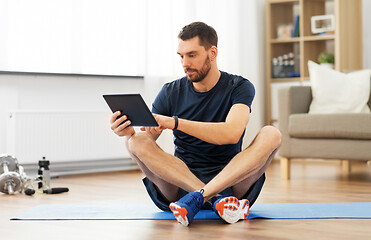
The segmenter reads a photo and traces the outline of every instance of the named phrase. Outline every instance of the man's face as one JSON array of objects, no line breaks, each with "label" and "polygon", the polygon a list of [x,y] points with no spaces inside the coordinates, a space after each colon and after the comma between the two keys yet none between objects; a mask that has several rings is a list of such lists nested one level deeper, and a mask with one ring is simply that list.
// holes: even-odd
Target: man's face
[{"label": "man's face", "polygon": [[188,79],[192,82],[199,82],[203,80],[207,75],[211,69],[211,65],[208,51],[206,51],[204,47],[199,44],[199,37],[194,37],[194,38],[184,41],[180,39],[178,47],[178,54],[181,58],[181,62],[185,73],[186,73]]}]

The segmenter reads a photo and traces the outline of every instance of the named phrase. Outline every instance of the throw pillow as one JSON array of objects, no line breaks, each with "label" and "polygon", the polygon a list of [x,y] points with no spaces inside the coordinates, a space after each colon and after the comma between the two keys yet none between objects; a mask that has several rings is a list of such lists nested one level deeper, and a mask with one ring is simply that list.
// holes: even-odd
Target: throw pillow
[{"label": "throw pillow", "polygon": [[370,80],[371,70],[361,70],[345,74],[337,71],[317,64],[311,61],[308,61],[308,65],[313,98],[310,106],[309,113],[315,114],[322,113],[364,113],[371,112],[367,104],[370,94]]}]

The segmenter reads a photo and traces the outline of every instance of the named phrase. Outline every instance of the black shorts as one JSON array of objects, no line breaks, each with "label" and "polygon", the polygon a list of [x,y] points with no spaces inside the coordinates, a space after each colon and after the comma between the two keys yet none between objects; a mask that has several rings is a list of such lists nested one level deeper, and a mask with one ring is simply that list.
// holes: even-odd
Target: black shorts
[{"label": "black shorts", "polygon": [[[164,211],[170,211],[169,206],[171,202],[167,200],[154,183],[147,178],[145,178],[142,180],[146,188],[148,193],[152,200],[158,208]],[[250,188],[242,198],[243,199],[248,199],[250,203],[250,208],[254,204],[260,193],[265,181],[265,174],[263,174]],[[224,196],[233,196],[233,192],[231,187],[219,193]],[[209,202],[206,202],[201,209],[206,210],[210,210],[213,208]],[[179,189],[178,198],[179,199],[188,193],[188,192],[182,189]]]}]

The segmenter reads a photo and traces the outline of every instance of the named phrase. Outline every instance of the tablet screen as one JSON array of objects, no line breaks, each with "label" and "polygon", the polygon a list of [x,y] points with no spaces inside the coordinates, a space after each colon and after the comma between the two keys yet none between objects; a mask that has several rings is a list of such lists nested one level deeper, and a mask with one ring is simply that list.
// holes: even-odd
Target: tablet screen
[{"label": "tablet screen", "polygon": [[119,111],[122,113],[118,118],[122,116],[122,115],[126,115],[131,122],[131,126],[158,126],[158,125],[155,119],[140,94],[107,94],[103,96],[112,111],[113,112]]}]

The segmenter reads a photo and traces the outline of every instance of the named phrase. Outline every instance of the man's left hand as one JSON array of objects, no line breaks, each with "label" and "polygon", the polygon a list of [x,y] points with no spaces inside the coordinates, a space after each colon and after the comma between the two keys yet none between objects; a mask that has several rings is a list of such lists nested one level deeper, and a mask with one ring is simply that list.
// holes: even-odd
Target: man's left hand
[{"label": "man's left hand", "polygon": [[142,127],[141,130],[146,132],[151,135],[160,135],[164,129],[173,129],[175,125],[175,121],[174,118],[156,114],[153,114],[159,126],[157,127]]},{"label": "man's left hand", "polygon": [[174,129],[175,125],[175,119],[171,117],[155,114],[153,114],[156,120],[159,125],[158,129],[159,128],[163,130],[166,129]]}]

